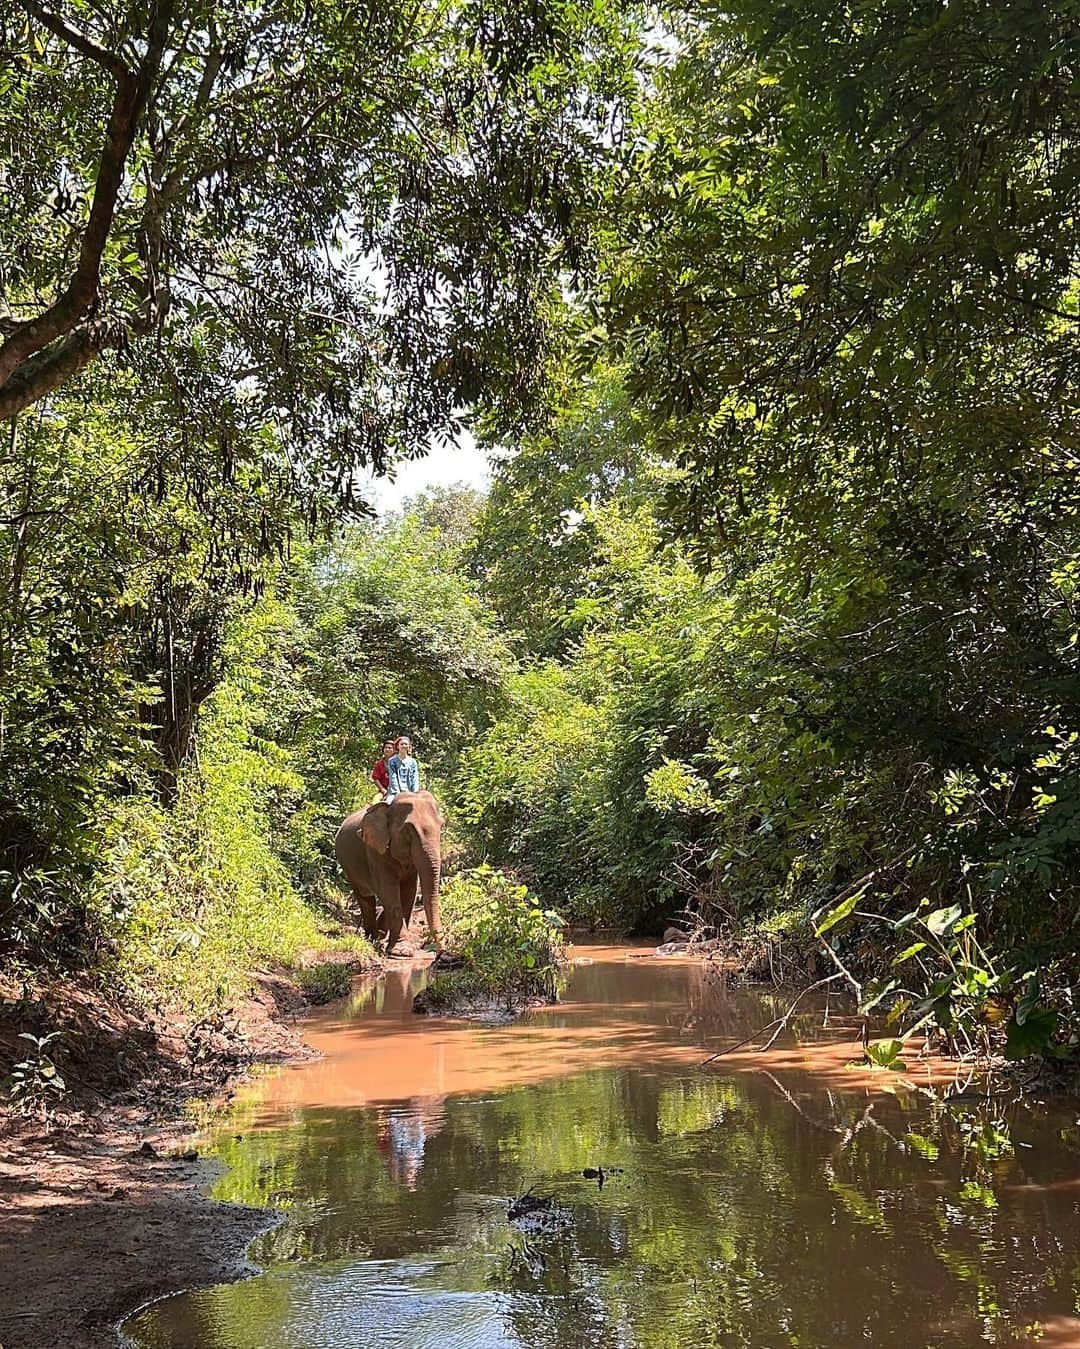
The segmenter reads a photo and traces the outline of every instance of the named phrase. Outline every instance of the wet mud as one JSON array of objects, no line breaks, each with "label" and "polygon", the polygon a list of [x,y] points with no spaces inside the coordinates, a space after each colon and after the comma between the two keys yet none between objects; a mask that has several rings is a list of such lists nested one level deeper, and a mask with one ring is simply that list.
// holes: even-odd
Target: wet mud
[{"label": "wet mud", "polygon": [[225,1168],[192,1149],[193,1111],[223,1100],[253,1069],[307,1060],[314,1054],[301,1037],[299,1019],[307,1006],[297,986],[281,975],[264,974],[251,997],[229,1017],[191,1027],[175,1016],[153,1024],[91,985],[51,989],[41,1013],[63,1029],[63,1073],[71,1088],[47,1122],[9,1112],[0,1119],[0,1349],[95,1349],[118,1344],[117,1322],[143,1303],[181,1288],[226,1281],[252,1272],[245,1253],[253,1237],[273,1226],[278,1216],[264,1204],[252,1208],[213,1201],[206,1194]]}]

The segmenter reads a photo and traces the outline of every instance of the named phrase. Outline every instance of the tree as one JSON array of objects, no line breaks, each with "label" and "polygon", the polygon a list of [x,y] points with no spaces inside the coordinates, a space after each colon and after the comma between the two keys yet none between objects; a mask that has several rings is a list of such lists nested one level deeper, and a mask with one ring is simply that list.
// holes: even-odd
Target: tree
[{"label": "tree", "polygon": [[[939,894],[970,903],[1016,975],[1042,967],[1063,1011],[1075,973],[1080,813],[1077,547],[1080,543],[1078,400],[1080,143],[1077,139],[1076,4],[870,3],[854,7],[741,0],[722,8],[676,5],[604,234],[603,273],[591,314],[606,358],[625,362],[636,403],[650,413],[652,444],[673,466],[664,517],[738,601],[730,668],[738,681],[749,668],[772,700],[755,710],[754,741],[741,736],[723,697],[707,712],[739,775],[717,798],[725,820],[754,822],[757,884],[765,851],[789,881],[776,889],[816,907],[865,874],[873,881],[858,903],[885,920]],[[944,981],[938,1011],[946,1025],[957,985],[937,966],[928,986]],[[881,958],[883,942],[868,937],[858,957]]]},{"label": "tree", "polygon": [[627,397],[620,370],[601,367],[584,380],[563,373],[555,400],[556,412],[543,427],[520,438],[511,450],[494,444],[496,459],[491,489],[480,516],[469,564],[481,579],[483,598],[532,655],[563,655],[589,619],[589,606],[598,600],[593,563],[602,546],[595,511],[617,498],[629,507],[652,500],[659,493],[662,477],[647,447],[647,416]]},{"label": "tree", "polygon": [[285,561],[297,537],[364,510],[356,475],[455,436],[464,409],[479,406],[512,422],[532,413],[561,283],[581,265],[593,171],[609,159],[629,71],[626,17],[614,3],[334,0],[175,4],[172,0],[22,0],[0,12],[0,411],[6,426],[0,466],[0,688],[0,923],[57,948],[100,850],[99,824],[116,795],[151,790],[173,801],[204,704],[224,673],[229,622]]},{"label": "tree", "polygon": [[677,6],[675,55],[660,67],[643,107],[615,224],[608,229],[601,313],[611,342],[633,366],[633,388],[656,414],[660,444],[685,470],[669,501],[674,515],[713,552],[723,549],[738,524],[775,494],[789,530],[841,538],[880,519],[882,501],[921,495],[932,508],[958,509],[1013,473],[1076,503],[1077,260],[1080,171],[1075,74],[1076,4],[869,3],[854,11],[818,2],[796,9],[772,0],[742,0],[717,12]]},{"label": "tree", "polygon": [[0,418],[14,418],[109,352],[113,364],[127,362],[192,434],[226,443],[262,426],[274,429],[299,488],[330,490],[352,503],[355,466],[384,467],[391,453],[422,453],[433,436],[453,436],[462,408],[480,402],[514,416],[530,405],[546,339],[546,308],[554,267],[572,271],[582,260],[578,207],[602,158],[627,75],[625,21],[614,4],[514,3],[273,0],[241,4],[71,0],[61,10],[24,0],[0,20],[0,141],[8,147],[0,188],[1,256]]}]

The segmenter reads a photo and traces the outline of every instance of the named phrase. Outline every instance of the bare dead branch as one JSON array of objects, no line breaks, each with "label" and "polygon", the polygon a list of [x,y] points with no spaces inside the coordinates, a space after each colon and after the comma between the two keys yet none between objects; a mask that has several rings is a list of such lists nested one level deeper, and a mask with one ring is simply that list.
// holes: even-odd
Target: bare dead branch
[{"label": "bare dead branch", "polygon": [[701,1063],[702,1067],[748,1044],[770,1030],[774,1033],[758,1052],[763,1052],[770,1048],[789,1023],[792,1016],[799,1004],[806,995],[819,988],[832,983],[845,976],[838,973],[819,980],[803,989],[792,1002],[784,1014],[756,1030],[742,1040],[712,1055]]},{"label": "bare dead branch", "polygon": [[821,987],[832,983],[844,976],[840,974],[835,974],[819,980],[803,989],[790,1005],[787,1011],[779,1020],[779,1024],[771,1037],[762,1048],[762,1052],[770,1048],[789,1023],[792,1016],[798,1005],[807,994]]},{"label": "bare dead branch", "polygon": [[822,940],[822,946],[840,972],[830,979],[843,978],[850,984],[858,998],[862,998],[862,984],[851,973],[841,961],[830,943]]}]

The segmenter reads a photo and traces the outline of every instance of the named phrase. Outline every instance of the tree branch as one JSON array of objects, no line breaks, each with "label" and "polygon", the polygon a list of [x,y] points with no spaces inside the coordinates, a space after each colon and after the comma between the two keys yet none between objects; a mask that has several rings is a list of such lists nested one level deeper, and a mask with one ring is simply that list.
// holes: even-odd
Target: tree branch
[{"label": "tree branch", "polygon": [[748,1044],[772,1029],[774,1033],[757,1052],[763,1052],[771,1047],[779,1036],[788,1026],[792,1016],[799,1004],[806,995],[819,988],[834,982],[844,976],[838,973],[819,980],[809,985],[800,992],[782,1016],[759,1028],[743,1039],[713,1054],[701,1062],[699,1067],[703,1067],[728,1054]]},{"label": "tree branch", "polygon": [[119,82],[133,77],[121,58],[101,46],[87,35],[73,27],[60,17],[45,10],[34,0],[18,0],[22,8],[42,26],[73,48],[108,71]]},{"label": "tree branch", "polygon": [[[76,336],[76,327],[92,308],[97,296],[102,259],[112,226],[128,156],[164,52],[175,0],[160,0],[153,12],[145,54],[135,74],[121,60],[44,11],[32,0],[21,0],[26,9],[75,48],[109,70],[116,77],[117,86],[104,145],[99,162],[91,208],[74,275],[53,304],[35,318],[19,324],[0,347],[0,407],[11,405],[15,410],[1,415],[11,416],[54,389],[71,373],[87,363],[99,351],[90,328]],[[57,353],[41,362],[30,359],[58,340],[67,338]],[[80,363],[71,367],[77,351]],[[20,372],[24,363],[32,368]],[[16,388],[11,387],[18,372]]]},{"label": "tree branch", "polygon": [[100,325],[88,324],[78,328],[48,349],[31,356],[6,383],[0,386],[0,421],[11,419],[59,387],[68,379],[91,362],[107,344]]}]

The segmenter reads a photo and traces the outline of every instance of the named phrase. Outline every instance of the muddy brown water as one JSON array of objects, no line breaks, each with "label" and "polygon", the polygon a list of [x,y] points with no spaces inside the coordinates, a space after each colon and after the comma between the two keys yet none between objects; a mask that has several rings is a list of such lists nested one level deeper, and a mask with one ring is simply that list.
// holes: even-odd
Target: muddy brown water
[{"label": "muddy brown water", "polygon": [[[929,1085],[941,1070],[915,1064],[907,1074],[856,1071],[853,1028],[817,1002],[798,1017],[793,1032],[763,1056],[741,1051],[702,1069],[702,1058],[774,1018],[787,1004],[769,994],[732,988],[694,963],[649,959],[639,948],[577,948],[563,1003],[501,1029],[411,1016],[411,997],[429,978],[425,969],[399,969],[311,1023],[309,1038],[327,1057],[276,1074],[253,1087],[214,1133],[212,1146],[228,1167],[216,1197],[284,1209],[284,1224],[255,1243],[250,1256],[265,1272],[250,1281],[177,1295],[140,1312],[123,1329],[136,1349],[502,1349],[669,1349],[704,1345],[751,1349],[1013,1345],[1080,1346],[1080,1104],[983,1098],[979,1083],[949,1100]],[[528,1191],[548,1203],[527,1231],[508,1220],[508,1201]]]}]

